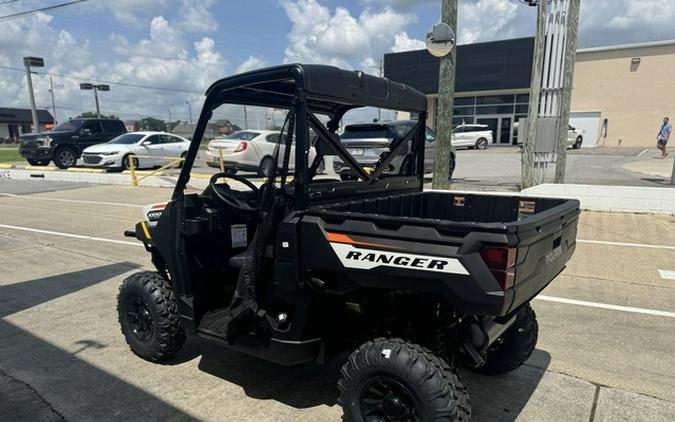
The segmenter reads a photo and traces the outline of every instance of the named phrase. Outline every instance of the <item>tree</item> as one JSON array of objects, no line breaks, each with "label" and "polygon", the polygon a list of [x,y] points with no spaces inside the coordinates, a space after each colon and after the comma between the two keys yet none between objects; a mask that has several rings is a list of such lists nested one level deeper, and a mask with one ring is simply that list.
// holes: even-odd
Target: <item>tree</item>
[{"label": "tree", "polygon": [[146,117],[141,119],[140,125],[142,130],[151,131],[167,131],[167,126],[165,120],[158,119],[151,117]]},{"label": "tree", "polygon": [[[97,116],[95,112],[91,112],[87,111],[88,112],[83,112],[79,114],[76,118],[97,118]],[[100,118],[105,118],[116,119],[119,117],[112,114],[110,115],[106,115],[102,114],[101,113]]]}]

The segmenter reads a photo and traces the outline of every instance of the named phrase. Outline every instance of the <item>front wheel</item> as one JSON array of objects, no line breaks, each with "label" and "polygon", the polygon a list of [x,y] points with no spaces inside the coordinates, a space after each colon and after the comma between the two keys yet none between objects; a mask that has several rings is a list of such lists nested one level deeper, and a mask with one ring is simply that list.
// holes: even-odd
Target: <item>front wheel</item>
[{"label": "front wheel", "polygon": [[75,165],[77,160],[77,156],[74,150],[69,147],[63,147],[56,150],[54,157],[54,162],[57,167],[61,169],[66,169],[71,167]]},{"label": "front wheel", "polygon": [[166,360],[176,353],[182,346],[185,340],[185,334],[179,316],[175,295],[169,283],[163,276],[156,272],[145,271],[136,273],[124,280],[119,290],[117,307],[120,326],[127,343],[135,354],[144,359],[153,362],[158,362]]},{"label": "front wheel", "polygon": [[457,375],[444,360],[418,345],[408,343],[400,339],[378,339],[366,343],[352,353],[340,372],[342,376],[338,383],[340,394],[338,402],[343,408],[343,420],[358,422],[383,421],[468,421],[471,415],[468,394]]},{"label": "front wheel", "polygon": [[488,142],[486,138],[481,138],[477,140],[475,146],[478,149],[486,149],[488,145]]},{"label": "front wheel", "polygon": [[534,311],[529,304],[519,311],[513,324],[488,349],[484,365],[475,369],[475,371],[486,375],[500,375],[514,370],[521,366],[531,355],[535,348],[538,337],[538,323]]},{"label": "front wheel", "polygon": [[130,170],[132,159],[133,161],[133,165],[135,170],[139,170],[139,162],[138,158],[132,158],[128,155],[123,157],[121,166],[122,170]]}]

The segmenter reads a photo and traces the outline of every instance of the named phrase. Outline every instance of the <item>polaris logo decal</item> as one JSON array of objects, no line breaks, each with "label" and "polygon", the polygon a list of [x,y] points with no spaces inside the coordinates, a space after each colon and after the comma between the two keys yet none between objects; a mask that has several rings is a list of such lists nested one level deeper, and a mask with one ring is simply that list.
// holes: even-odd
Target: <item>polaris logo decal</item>
[{"label": "polaris logo decal", "polygon": [[443,273],[469,275],[468,271],[457,259],[452,258],[393,252],[378,250],[357,248],[349,244],[329,242],[331,246],[343,265],[348,268],[368,270],[382,266]]}]

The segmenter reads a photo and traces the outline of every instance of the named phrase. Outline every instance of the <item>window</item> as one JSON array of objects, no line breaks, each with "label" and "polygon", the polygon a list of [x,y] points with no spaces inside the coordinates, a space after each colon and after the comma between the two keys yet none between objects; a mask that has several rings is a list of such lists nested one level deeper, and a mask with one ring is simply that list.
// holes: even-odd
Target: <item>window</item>
[{"label": "window", "polygon": [[529,103],[529,94],[518,94],[516,97],[516,102],[519,103]]},{"label": "window", "polygon": [[474,114],[474,108],[472,107],[462,107],[458,108],[454,108],[453,112],[455,116],[470,116]]},{"label": "window", "polygon": [[79,129],[82,125],[84,122],[83,120],[73,119],[75,120],[70,120],[59,125],[55,128],[54,127],[53,131],[74,131],[79,130]]},{"label": "window", "polygon": [[93,134],[98,134],[102,133],[100,122],[96,121],[89,121],[85,122],[81,129],[82,130],[88,130]]},{"label": "window", "polygon": [[169,135],[163,135],[167,137],[166,143],[179,143],[184,141],[182,139],[175,136]]},{"label": "window", "polygon": [[144,135],[140,134],[129,134],[125,133],[115,138],[108,143],[117,144],[129,145],[137,143]]},{"label": "window", "polygon": [[144,139],[144,143],[149,142],[150,145],[156,145],[161,144],[161,139],[160,135],[153,135]]},{"label": "window", "polygon": [[514,102],[514,97],[513,93],[508,95],[503,95],[487,96],[477,97],[477,104],[506,104]]},{"label": "window", "polygon": [[247,131],[238,131],[218,139],[222,139],[229,140],[250,141],[261,134],[257,132]]},{"label": "window", "polygon": [[516,111],[514,111],[518,114],[527,114],[528,112],[529,105],[525,104],[523,105],[517,105],[516,107]]},{"label": "window", "polygon": [[265,140],[270,143],[278,144],[279,142],[280,137],[279,134],[273,133],[274,134],[270,134],[265,137]]},{"label": "window", "polygon": [[509,105],[507,106],[481,106],[477,107],[476,112],[478,114],[486,115],[491,114],[513,114],[513,105]]},{"label": "window", "polygon": [[119,133],[124,132],[127,130],[126,129],[121,121],[117,120],[102,120],[101,123],[103,127],[103,131],[109,133]]},{"label": "window", "polygon": [[454,99],[454,105],[457,106],[473,106],[475,102],[475,97],[460,97]]}]

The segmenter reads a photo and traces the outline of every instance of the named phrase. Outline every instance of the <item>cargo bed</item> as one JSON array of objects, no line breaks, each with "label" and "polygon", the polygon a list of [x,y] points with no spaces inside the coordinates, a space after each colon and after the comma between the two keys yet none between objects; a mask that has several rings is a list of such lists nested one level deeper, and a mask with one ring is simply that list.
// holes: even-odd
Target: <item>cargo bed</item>
[{"label": "cargo bed", "polygon": [[[531,198],[516,196],[428,191],[401,194],[315,206],[307,210],[303,221],[317,223],[325,233],[336,233],[358,239],[357,244],[382,245],[426,255],[456,258],[467,271],[468,275],[454,274],[448,277],[417,271],[398,271],[380,267],[367,272],[356,270],[350,277],[360,284],[385,287],[401,282],[401,288],[412,283],[418,288],[426,276],[434,279],[430,286],[444,285],[443,289],[434,292],[444,295],[463,311],[472,314],[505,315],[527,302],[550,283],[564,267],[574,251],[580,203],[576,200],[548,198]],[[481,254],[486,247],[501,247],[517,250],[512,286],[501,290]],[[318,255],[320,248],[313,243],[313,250],[306,250],[307,258],[313,262],[322,261]],[[326,268],[335,267],[335,263],[327,263]],[[446,283],[437,283],[441,278]]]}]

